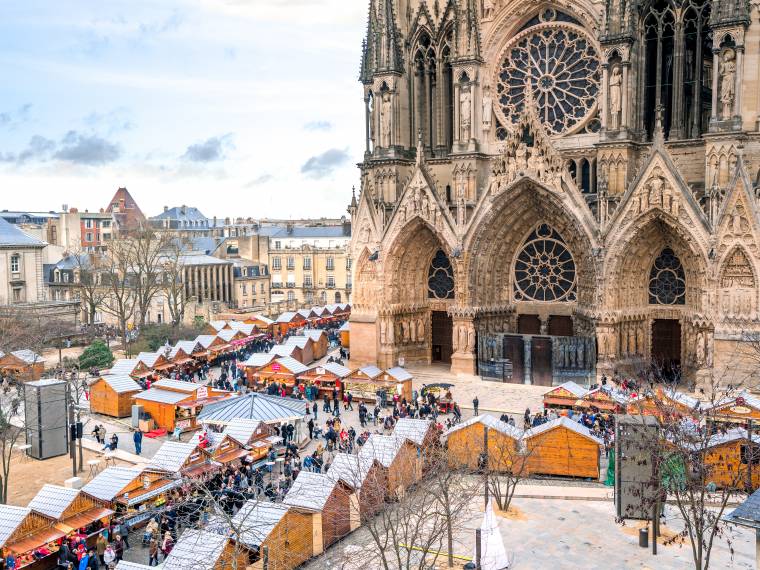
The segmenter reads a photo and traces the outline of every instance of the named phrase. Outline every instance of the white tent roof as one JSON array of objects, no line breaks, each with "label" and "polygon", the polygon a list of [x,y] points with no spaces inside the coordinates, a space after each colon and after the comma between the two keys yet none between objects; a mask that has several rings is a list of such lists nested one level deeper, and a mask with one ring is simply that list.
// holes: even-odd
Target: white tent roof
[{"label": "white tent roof", "polygon": [[284,504],[293,507],[306,509],[312,511],[319,512],[323,510],[338,480],[325,474],[306,471],[301,471],[298,475],[283,501]]},{"label": "white tent roof", "polygon": [[426,435],[433,425],[433,421],[429,420],[406,418],[400,418],[395,426],[393,434],[397,437],[409,440],[419,446],[423,445]]}]

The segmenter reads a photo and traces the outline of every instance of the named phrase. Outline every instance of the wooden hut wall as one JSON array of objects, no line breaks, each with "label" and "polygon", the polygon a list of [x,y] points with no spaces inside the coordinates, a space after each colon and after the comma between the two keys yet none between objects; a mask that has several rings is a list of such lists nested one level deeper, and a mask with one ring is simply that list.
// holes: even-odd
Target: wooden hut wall
[{"label": "wooden hut wall", "polygon": [[9,546],[22,540],[34,533],[46,528],[52,528],[55,522],[53,519],[35,512],[32,512],[27,515],[23,521],[9,537],[6,541],[4,545]]},{"label": "wooden hut wall", "polygon": [[236,545],[230,540],[225,546],[219,559],[216,564],[220,568],[236,568],[243,569],[248,568],[251,554],[248,548],[241,545]]},{"label": "wooden hut wall", "polygon": [[138,391],[122,393],[115,392],[105,380],[101,379],[91,386],[90,399],[90,406],[92,412],[118,418],[130,417],[131,413],[132,398]]},{"label": "wooden hut wall", "polygon": [[322,511],[322,529],[323,545],[325,549],[351,532],[351,497],[352,493],[351,489],[342,482],[338,482],[335,486]]},{"label": "wooden hut wall", "polygon": [[268,546],[269,552],[269,570],[292,570],[301,565],[313,555],[313,526],[312,515],[303,513],[290,509],[283,517],[270,534],[263,542],[261,546]]},{"label": "wooden hut wall", "polygon": [[138,396],[135,400],[135,403],[141,405],[146,413],[153,419],[157,426],[171,431],[173,430],[176,417],[176,405],[144,400],[140,400]]},{"label": "wooden hut wall", "polygon": [[[708,472],[707,480],[714,483],[719,488],[736,488],[745,489],[748,477],[748,466],[743,460],[742,449],[750,443],[745,439],[738,439],[706,449],[704,462]],[[752,467],[752,488],[757,489],[760,485],[760,466],[756,462]],[[759,452],[755,445],[755,450],[752,454],[755,458]],[[745,461],[750,457],[744,457]]]},{"label": "wooden hut wall", "polygon": [[346,348],[350,348],[350,332],[347,330],[343,331],[340,331],[340,341],[342,346]]},{"label": "wooden hut wall", "polygon": [[[485,426],[481,423],[476,423],[452,433],[448,438],[448,450],[449,464],[454,468],[465,467],[475,471],[479,466],[479,458],[484,449],[484,430]],[[488,429],[488,456],[490,469],[500,472],[507,472],[511,470],[513,463],[521,457],[518,451],[518,441],[494,429]]]},{"label": "wooden hut wall", "polygon": [[554,428],[524,440],[527,448],[526,467],[528,473],[535,474],[590,478],[599,479],[599,460],[600,446],[588,438],[560,425]]},{"label": "wooden hut wall", "polygon": [[329,348],[326,334],[321,334],[318,341],[313,343],[313,357],[316,361],[326,356]]},{"label": "wooden hut wall", "polygon": [[396,498],[408,487],[418,481],[421,475],[417,458],[417,450],[415,445],[409,442],[405,442],[401,447],[398,452],[395,459],[387,471],[388,489],[388,496]]},{"label": "wooden hut wall", "polygon": [[362,521],[369,519],[377,513],[384,505],[386,500],[389,487],[387,470],[375,461],[370,468],[358,493],[360,513]]}]

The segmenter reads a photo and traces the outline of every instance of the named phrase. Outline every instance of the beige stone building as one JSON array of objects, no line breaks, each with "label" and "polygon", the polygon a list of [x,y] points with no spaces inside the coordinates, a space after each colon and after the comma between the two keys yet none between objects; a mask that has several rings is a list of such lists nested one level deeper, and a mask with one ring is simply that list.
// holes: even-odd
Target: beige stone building
[{"label": "beige stone building", "polygon": [[760,165],[760,29],[757,5],[739,0],[624,0],[553,2],[518,0],[454,0],[436,5],[422,0],[371,0],[368,31],[361,72],[367,121],[361,192],[350,207],[354,231],[350,249],[355,268],[351,324],[352,360],[388,367],[401,361],[450,362],[453,370],[520,382],[546,384],[571,379],[587,381],[615,370],[634,372],[655,363],[664,373],[698,381],[741,377],[748,337],[759,333],[760,225],[757,176]]}]

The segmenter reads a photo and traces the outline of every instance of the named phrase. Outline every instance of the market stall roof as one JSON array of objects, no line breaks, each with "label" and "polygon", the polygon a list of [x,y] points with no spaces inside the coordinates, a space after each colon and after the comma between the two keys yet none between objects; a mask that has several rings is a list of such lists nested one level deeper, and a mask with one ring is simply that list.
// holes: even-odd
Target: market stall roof
[{"label": "market stall roof", "polygon": [[33,510],[56,520],[60,519],[65,511],[76,499],[80,492],[80,490],[49,484],[45,484],[35,496],[27,505]]},{"label": "market stall roof", "polygon": [[193,382],[179,380],[163,379],[154,383],[152,387],[174,391],[186,392],[187,393],[192,393],[202,386]]},{"label": "market stall roof", "polygon": [[228,436],[242,445],[247,446],[262,424],[260,420],[240,418],[236,418],[231,421],[227,425],[222,433],[223,436]]},{"label": "market stall roof", "polygon": [[523,431],[490,415],[487,414],[474,417],[455,425],[444,433],[445,439],[451,434],[462,429],[469,427],[477,423],[480,423],[487,427],[514,439],[519,439],[523,437],[524,433]]},{"label": "market stall roof", "polygon": [[559,418],[531,428],[525,431],[524,434],[525,439],[531,438],[548,431],[560,427],[564,427],[573,431],[591,440],[600,445],[603,445],[603,442],[592,434],[591,430],[587,428],[579,423],[564,416]]},{"label": "market stall roof", "polygon": [[[45,359],[41,356],[33,351],[28,349],[19,350],[13,351],[10,354],[27,364],[45,363]],[[0,353],[0,358],[5,355],[1,352]]]},{"label": "market stall roof", "polygon": [[400,382],[410,380],[414,377],[407,371],[403,368],[399,367],[396,367],[389,369],[385,372],[396,380]]},{"label": "market stall roof", "polygon": [[433,421],[429,420],[406,418],[400,418],[397,422],[394,429],[393,434],[398,437],[409,440],[419,446],[423,445],[425,439],[430,429],[434,427]]},{"label": "market stall roof", "polygon": [[259,314],[253,316],[254,319],[262,322],[268,325],[274,324],[275,321],[263,315]]},{"label": "market stall roof", "polygon": [[372,365],[368,365],[360,368],[359,371],[360,372],[372,379],[376,378],[382,375],[382,370],[376,366]]},{"label": "market stall roof", "polygon": [[204,349],[208,349],[213,343],[217,337],[216,335],[200,335],[194,340],[202,345]]},{"label": "market stall roof", "polygon": [[243,366],[250,367],[256,367],[260,368],[267,365],[275,359],[276,355],[271,353],[253,353],[243,364]]},{"label": "market stall roof", "polygon": [[292,322],[297,314],[296,312],[285,312],[280,314],[275,322],[279,324],[286,324]]},{"label": "market stall roof", "polygon": [[360,458],[365,460],[370,459],[376,459],[383,467],[388,468],[391,466],[403,444],[404,440],[393,435],[372,434],[362,447],[359,453]]},{"label": "market stall roof", "polygon": [[308,309],[301,309],[297,311],[297,313],[306,319],[319,317],[312,310]]},{"label": "market stall roof", "polygon": [[26,507],[19,507],[7,505],[0,505],[0,546],[4,546],[8,539],[20,526],[31,512],[31,509]]},{"label": "market stall roof", "polygon": [[198,416],[198,420],[203,423],[213,423],[228,424],[239,418],[258,420],[268,423],[277,423],[302,419],[306,413],[306,402],[302,400],[272,396],[255,392],[251,392],[241,396],[235,397],[205,406]]},{"label": "market stall roof", "polygon": [[156,362],[164,355],[160,352],[140,352],[138,355],[138,360],[143,363],[150,368],[153,368],[156,364]]},{"label": "market stall roof", "polygon": [[339,378],[346,378],[354,372],[352,370],[335,362],[331,362],[323,365],[322,368],[333,374]]},{"label": "market stall roof", "polygon": [[146,401],[150,401],[160,403],[175,405],[184,400],[191,396],[186,393],[164,390],[157,388],[150,388],[150,389],[137,394],[132,398]]},{"label": "market stall roof", "polygon": [[237,321],[231,321],[227,324],[234,330],[241,331],[247,336],[249,336],[253,334],[255,327],[253,324],[248,324],[243,322]]},{"label": "market stall roof", "polygon": [[552,388],[544,393],[544,397],[548,396],[561,395],[565,392],[569,392],[570,396],[569,397],[581,398],[587,394],[589,390],[572,381],[568,381]]},{"label": "market stall roof", "polygon": [[202,530],[187,529],[181,535],[165,561],[163,566],[164,570],[213,570],[219,566],[219,560],[229,539],[228,536]]},{"label": "market stall roof", "polygon": [[218,332],[217,336],[227,343],[230,343],[234,338],[242,333],[242,331],[234,329],[225,329]]},{"label": "market stall roof", "polygon": [[233,527],[240,530],[238,536],[240,543],[250,547],[258,547],[265,541],[289,510],[285,505],[253,500],[248,500],[235,515],[232,520]]},{"label": "market stall roof", "polygon": [[139,366],[141,362],[137,359],[119,359],[114,362],[111,368],[107,373],[111,375],[131,375]]},{"label": "market stall roof", "polygon": [[142,471],[142,467],[120,467],[108,467],[97,475],[80,489],[86,494],[100,500],[108,502],[112,502],[121,492],[126,487],[140,475]]},{"label": "market stall roof", "polygon": [[285,341],[285,345],[293,345],[297,346],[302,349],[303,349],[307,346],[309,342],[313,342],[309,337],[305,336],[291,336]]},{"label": "market stall roof", "polygon": [[316,512],[321,512],[324,508],[338,481],[338,480],[325,474],[305,471],[300,471],[283,501],[283,504],[293,507],[305,509]]},{"label": "market stall roof", "polygon": [[[208,445],[205,449],[209,450],[213,450],[220,444],[224,437],[222,433],[209,431],[205,433],[205,434]],[[203,432],[196,431],[191,437],[188,441],[188,443],[199,446],[204,435]]]},{"label": "market stall roof", "polygon": [[342,324],[340,328],[338,329],[340,333],[341,332],[350,331],[350,323],[351,322],[347,321],[346,322]]},{"label": "market stall roof", "polygon": [[85,527],[99,520],[109,517],[115,512],[107,508],[98,506],[73,516],[69,517],[58,523],[54,526],[66,534],[70,534],[78,529]]},{"label": "market stall roof", "polygon": [[133,392],[139,392],[143,388],[128,375],[104,375],[98,380],[103,380],[112,390],[118,394]]},{"label": "market stall roof", "polygon": [[295,351],[297,347],[295,344],[288,344],[282,345],[276,345],[271,348],[269,354],[279,357],[292,357],[292,355]]},{"label": "market stall roof", "polygon": [[303,331],[303,335],[309,337],[314,342],[318,342],[323,336],[326,337],[327,335],[324,330],[316,329],[307,329]]},{"label": "market stall roof", "polygon": [[147,469],[153,469],[173,473],[177,473],[197,449],[197,445],[189,443],[175,442],[168,441],[163,443],[151,460],[146,466]]},{"label": "market stall roof", "polygon": [[185,341],[178,341],[172,349],[170,353],[170,358],[173,359],[175,358],[180,349],[188,355],[191,355],[195,352],[199,351],[203,348],[201,344],[193,340],[187,340]]},{"label": "market stall roof", "polygon": [[345,453],[337,453],[333,459],[328,471],[327,475],[333,479],[342,481],[354,489],[360,489],[367,477],[375,460],[371,457],[363,457],[356,455]]},{"label": "market stall roof", "polygon": [[227,327],[227,322],[223,320],[218,320],[220,321],[211,321],[208,323],[212,328],[218,332],[223,330]]},{"label": "market stall roof", "polygon": [[162,477],[151,484],[147,489],[143,487],[136,491],[130,492],[128,498],[120,497],[118,502],[131,506],[140,504],[152,498],[160,495],[183,484],[183,480],[179,479],[168,481]]},{"label": "market stall roof", "polygon": [[25,554],[38,548],[42,545],[46,545],[50,542],[55,541],[65,536],[67,533],[60,529],[54,526],[52,527],[43,528],[24,538],[7,546],[8,550],[18,555]]},{"label": "market stall roof", "polygon": [[123,560],[122,560],[117,563],[115,570],[150,570],[156,567],[153,567]]},{"label": "market stall roof", "polygon": [[312,311],[313,311],[320,317],[324,316],[325,315],[329,315],[329,312],[327,308],[323,306],[315,306],[317,307],[312,307]]},{"label": "market stall roof", "polygon": [[760,488],[751,495],[740,505],[730,513],[723,516],[723,520],[738,525],[758,529],[760,529]]},{"label": "market stall roof", "polygon": [[326,306],[326,308],[330,314],[335,314],[335,313],[340,311],[341,310],[339,305],[337,304],[331,304]]},{"label": "market stall roof", "polygon": [[295,375],[301,374],[307,371],[309,368],[297,360],[289,356],[285,356],[277,359],[276,362],[282,367],[286,369],[290,372]]}]

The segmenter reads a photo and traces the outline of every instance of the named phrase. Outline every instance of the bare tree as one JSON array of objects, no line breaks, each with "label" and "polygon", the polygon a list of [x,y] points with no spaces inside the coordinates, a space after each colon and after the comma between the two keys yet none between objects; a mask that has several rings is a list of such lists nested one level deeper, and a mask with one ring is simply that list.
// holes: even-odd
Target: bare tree
[{"label": "bare tree", "polygon": [[2,463],[2,473],[0,477],[0,503],[6,504],[8,500],[8,489],[15,446],[24,433],[23,415],[21,411],[21,402],[18,392],[13,390],[6,397],[0,398],[0,459]]},{"label": "bare tree", "polygon": [[75,264],[74,277],[74,285],[85,311],[85,324],[94,324],[96,315],[108,293],[107,289],[102,285],[100,276],[102,268],[102,254],[79,251],[70,254]]},{"label": "bare tree", "polygon": [[153,300],[162,291],[165,271],[163,264],[164,251],[170,239],[167,234],[157,233],[148,228],[135,234],[133,238],[133,265],[135,296],[136,303],[135,312],[139,326],[144,325]]},{"label": "bare tree", "polygon": [[125,350],[128,346],[128,325],[135,313],[137,302],[134,271],[135,263],[135,244],[133,240],[126,238],[112,241],[102,263],[100,278],[106,290],[106,294],[102,303],[103,310],[117,320],[119,333]]},{"label": "bare tree", "polygon": [[168,306],[173,325],[178,326],[184,321],[187,298],[185,292],[183,242],[180,237],[168,242],[164,249],[162,263],[164,273],[162,290]]},{"label": "bare tree", "polygon": [[485,437],[490,440],[486,453],[479,466],[484,478],[488,494],[494,498],[496,504],[501,511],[508,511],[518,485],[530,475],[528,467],[530,456],[537,450],[535,446],[526,444],[525,433],[515,429],[503,422],[499,422],[508,435],[496,429],[485,428]]}]

